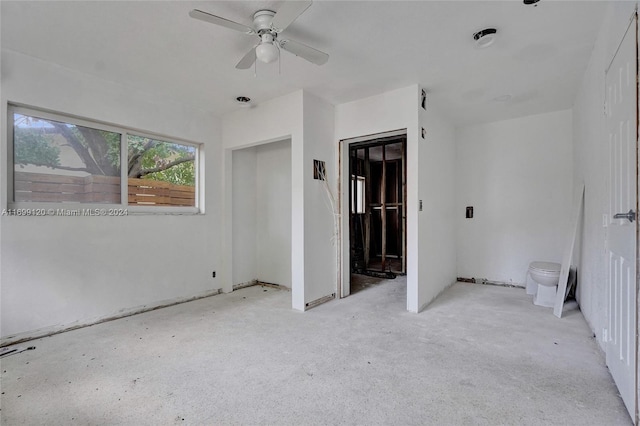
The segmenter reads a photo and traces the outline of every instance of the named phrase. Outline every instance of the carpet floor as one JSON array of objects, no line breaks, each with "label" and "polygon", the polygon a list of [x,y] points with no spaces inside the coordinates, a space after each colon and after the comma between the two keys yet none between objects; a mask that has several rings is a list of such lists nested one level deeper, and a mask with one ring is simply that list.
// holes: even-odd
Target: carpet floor
[{"label": "carpet floor", "polygon": [[374,425],[626,425],[632,424],[604,362],[604,357],[579,311],[573,311],[558,320],[549,309],[534,306],[523,289],[456,283],[419,315],[406,312],[406,281],[401,276],[393,280],[369,281],[359,292],[345,299],[331,301],[304,313],[291,310],[291,292],[256,286],[23,343],[37,349],[1,358],[1,425],[96,425],[111,424],[144,425],[198,424],[213,425],[300,425],[345,424]]}]

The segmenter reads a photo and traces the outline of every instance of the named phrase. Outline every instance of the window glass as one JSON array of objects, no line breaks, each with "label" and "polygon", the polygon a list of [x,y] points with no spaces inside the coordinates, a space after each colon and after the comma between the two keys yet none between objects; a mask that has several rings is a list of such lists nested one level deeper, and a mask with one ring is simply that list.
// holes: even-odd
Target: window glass
[{"label": "window glass", "polygon": [[9,117],[13,119],[13,126],[9,127],[9,140],[11,152],[9,170],[14,171],[11,184],[12,207],[27,207],[22,203],[58,203],[64,210],[66,204],[119,204],[125,207],[132,206],[136,212],[179,212],[197,213],[199,204],[196,196],[198,183],[200,145],[132,132],[120,126],[107,124],[9,105]]},{"label": "window glass", "polygon": [[352,213],[357,214],[365,214],[365,176],[360,176],[352,175],[351,184],[351,207]]},{"label": "window glass", "polygon": [[121,134],[93,128],[21,114],[13,113],[13,139],[14,201],[19,202],[88,203],[101,203],[120,204],[121,199],[120,172],[120,152]]},{"label": "window glass", "polygon": [[196,170],[196,158],[197,150],[195,146],[164,141],[152,138],[129,134],[127,138],[128,162],[128,205],[173,206],[195,206]]}]

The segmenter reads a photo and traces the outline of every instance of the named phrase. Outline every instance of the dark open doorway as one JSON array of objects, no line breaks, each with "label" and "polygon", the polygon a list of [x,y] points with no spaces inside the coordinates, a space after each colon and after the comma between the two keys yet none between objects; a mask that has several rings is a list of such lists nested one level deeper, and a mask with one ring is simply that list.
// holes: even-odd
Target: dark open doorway
[{"label": "dark open doorway", "polygon": [[396,274],[406,274],[406,134],[349,144],[349,174],[351,178],[349,202],[350,210],[350,243],[351,273],[378,277],[393,278]]}]

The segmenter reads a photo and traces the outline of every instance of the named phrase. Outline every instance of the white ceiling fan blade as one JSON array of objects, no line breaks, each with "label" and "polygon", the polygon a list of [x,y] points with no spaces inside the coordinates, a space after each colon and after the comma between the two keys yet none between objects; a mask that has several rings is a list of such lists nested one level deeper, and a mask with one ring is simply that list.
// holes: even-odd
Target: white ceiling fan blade
[{"label": "white ceiling fan blade", "polygon": [[251,35],[255,34],[254,29],[245,25],[219,17],[197,9],[195,9],[189,12],[190,17],[221,26],[247,34]]},{"label": "white ceiling fan blade", "polygon": [[256,60],[256,48],[254,47],[240,60],[236,66],[236,69],[247,69],[251,67],[254,63]]},{"label": "white ceiling fan blade", "polygon": [[286,39],[279,42],[281,48],[287,51],[308,61],[317,65],[322,65],[326,63],[329,59],[329,55],[323,52],[298,42]]},{"label": "white ceiling fan blade", "polygon": [[307,0],[305,1],[284,1],[283,3],[276,13],[271,24],[272,29],[278,33],[284,30],[301,14],[312,4],[312,0]]}]

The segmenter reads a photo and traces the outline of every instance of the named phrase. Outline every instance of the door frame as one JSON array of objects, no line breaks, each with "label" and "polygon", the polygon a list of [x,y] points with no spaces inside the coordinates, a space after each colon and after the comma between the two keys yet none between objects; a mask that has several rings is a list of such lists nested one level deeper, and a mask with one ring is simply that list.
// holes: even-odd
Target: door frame
[{"label": "door frame", "polygon": [[[406,274],[406,253],[407,249],[406,238],[406,201],[407,197],[406,184],[406,148],[407,140],[406,135],[399,135],[358,142],[350,142],[349,147],[349,174],[352,179],[355,172],[351,169],[353,165],[351,162],[353,151],[365,150],[364,162],[369,164],[365,166],[364,176],[366,181],[365,187],[366,199],[372,201],[371,186],[371,173],[366,171],[372,166],[367,149],[382,147],[382,178],[380,191],[386,195],[386,183],[385,172],[387,162],[395,160],[387,160],[385,154],[387,146],[401,144],[401,163],[402,167],[397,170],[396,186],[400,182],[400,190],[397,194],[396,209],[400,226],[401,234],[396,234],[400,240],[396,239],[400,251],[401,263],[400,271],[388,268],[392,273]],[[381,206],[371,207],[371,201],[369,211],[365,211],[365,215],[371,215],[371,209],[381,208],[382,229],[386,229],[382,234],[381,256],[382,268],[380,272],[384,272],[385,268],[386,246],[385,248],[387,215],[386,208],[386,196],[381,196]],[[371,257],[368,252],[370,247],[364,247],[365,255],[365,267],[369,267]],[[354,198],[353,190],[354,186],[349,186],[350,193],[347,199],[350,204]],[[366,242],[370,244],[371,225],[367,229]],[[353,217],[353,212],[349,210],[349,224],[351,229]],[[398,202],[399,198],[403,202]]]},{"label": "door frame", "polygon": [[[340,140],[338,146],[339,151],[338,156],[339,161],[338,180],[339,187],[338,194],[338,203],[340,211],[340,249],[339,276],[337,288],[337,294],[338,298],[343,298],[350,295],[350,236],[349,221],[350,217],[349,204],[350,189],[349,158],[349,148],[350,144],[361,142],[370,141],[377,139],[403,135],[408,136],[408,129],[404,128],[390,131],[350,138]],[[406,184],[407,189],[412,184],[407,177]],[[409,270],[407,267],[407,280],[409,280]],[[408,150],[408,140],[406,144]]]}]

